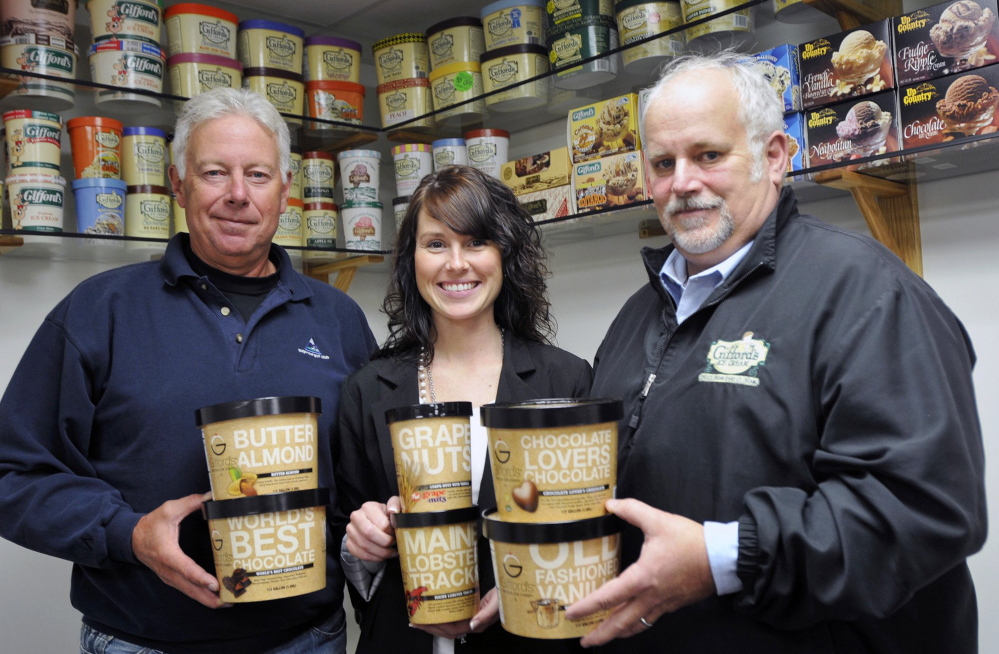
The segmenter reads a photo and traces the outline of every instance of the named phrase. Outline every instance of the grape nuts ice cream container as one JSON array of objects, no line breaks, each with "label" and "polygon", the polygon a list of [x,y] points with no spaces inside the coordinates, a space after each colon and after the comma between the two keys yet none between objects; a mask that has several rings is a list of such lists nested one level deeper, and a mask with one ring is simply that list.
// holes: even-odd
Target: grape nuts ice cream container
[{"label": "grape nuts ice cream container", "polygon": [[170,218],[171,204],[170,189],[163,186],[143,185],[127,187],[125,210],[125,236],[159,240],[168,240],[170,235]]},{"label": "grape nuts ice cream container", "polygon": [[151,127],[127,127],[123,129],[122,150],[122,179],[130,186],[147,185],[166,186],[167,152],[165,131]]},{"label": "grape nuts ice cream container", "polygon": [[394,171],[397,192],[399,196],[408,196],[418,187],[423,178],[433,172],[433,157],[432,146],[425,144],[405,144],[392,147]]},{"label": "grape nuts ice cream container", "polygon": [[485,46],[487,51],[511,45],[522,44],[544,45],[545,4],[543,0],[500,0],[484,6],[480,12],[484,33]]},{"label": "grape nuts ice cream container", "polygon": [[162,0],[90,0],[86,3],[90,16],[90,20],[94,42],[133,39],[154,45],[158,48],[160,44],[162,9]]},{"label": "grape nuts ice cream container", "polygon": [[317,81],[321,80],[360,83],[361,44],[352,40],[328,36],[313,36],[305,39],[304,44],[305,52],[304,65],[305,77],[306,81]]},{"label": "grape nuts ice cream container", "polygon": [[126,188],[126,182],[116,179],[89,178],[73,180],[72,185],[76,208],[77,232],[84,234],[98,234],[121,237],[124,233],[124,219]]},{"label": "grape nuts ice cream container", "polygon": [[7,177],[6,184],[10,207],[13,229],[31,232],[63,232],[65,179],[57,176],[36,174],[16,174]]},{"label": "grape nuts ice cream container", "polygon": [[[23,75],[16,78],[21,82],[10,92],[15,96],[25,98],[33,107],[53,111],[60,111],[72,107],[75,102],[75,87],[71,80],[75,80],[78,57],[76,47],[70,44],[68,49],[47,44],[56,39],[42,39],[34,35],[26,35],[29,42],[25,43],[20,42],[23,37],[0,37],[0,66],[10,69],[40,74],[56,78],[66,78],[68,82],[60,82]],[[36,42],[44,40],[46,44]]]},{"label": "grape nuts ice cream container", "polygon": [[26,110],[14,110],[3,113],[3,120],[6,136],[7,167],[10,175],[28,174],[32,173],[57,176],[60,171],[60,150],[62,127],[60,115],[45,112]]},{"label": "grape nuts ice cream container", "polygon": [[443,402],[399,407],[386,411],[385,417],[391,436],[399,495],[405,513],[435,512],[472,507],[472,481],[470,431],[471,402]]},{"label": "grape nuts ice cream container", "polygon": [[377,202],[379,198],[379,167],[381,155],[377,150],[346,150],[337,154],[340,170],[340,176],[344,199],[346,203],[363,202]]},{"label": "grape nuts ice cream container", "polygon": [[557,522],[605,515],[604,501],[615,497],[617,465],[617,422],[623,415],[622,402],[615,399],[547,399],[521,403],[484,405],[481,409],[482,424],[488,428],[490,459],[499,519],[517,522]]},{"label": "grape nuts ice cream container", "polygon": [[523,83],[527,80],[548,73],[550,67],[548,51],[545,47],[538,45],[512,45],[485,53],[481,58],[481,68],[484,92],[489,93],[510,87],[507,91],[485,96],[485,103],[491,110],[500,112],[524,110],[545,104],[549,96],[548,89],[549,79],[542,78],[530,83]]},{"label": "grape nuts ice cream container", "polygon": [[389,82],[406,79],[419,78],[426,78],[430,69],[429,64],[429,54],[425,35],[418,33],[402,33],[378,41],[371,45],[375,62],[377,81],[379,85]]},{"label": "grape nuts ice cream container", "polygon": [[341,206],[341,213],[344,230],[345,247],[354,250],[382,250],[381,236],[382,204],[377,202],[350,202]]},{"label": "grape nuts ice cream container", "polygon": [[478,61],[480,56],[485,50],[482,21],[477,17],[462,16],[449,19],[435,24],[426,31],[431,70],[453,63],[463,61]]},{"label": "grape nuts ice cream container", "polygon": [[498,129],[481,129],[468,132],[464,134],[469,165],[476,168],[489,175],[499,179],[501,166],[508,161],[509,131]]},{"label": "grape nuts ice cream container", "polygon": [[484,513],[482,524],[483,535],[489,539],[493,569],[500,600],[500,620],[505,631],[521,636],[544,639],[579,638],[589,633],[610,614],[610,610],[600,611],[578,620],[567,620],[563,610],[569,605],[582,599],[615,577],[620,569],[620,532],[624,524],[614,514],[570,522],[538,524],[514,523],[500,520],[497,510]]},{"label": "grape nuts ice cream container", "polygon": [[157,94],[162,92],[165,67],[165,58],[162,51],[155,45],[130,39],[123,39],[98,42],[91,46],[89,57],[92,78],[94,82],[124,90],[113,90],[99,89],[96,93],[95,104],[109,103],[116,105],[123,101],[128,106],[133,101],[146,102],[160,107],[160,99],[152,95],[127,92],[127,90],[141,90]]},{"label": "grape nuts ice cream container", "polygon": [[477,561],[478,513],[475,507],[427,513],[404,513],[394,515],[395,532],[410,624],[436,624],[472,619],[479,608],[479,590]]},{"label": "grape nuts ice cream container", "polygon": [[619,41],[622,46],[627,46],[640,40],[668,31],[673,31],[665,36],[653,39],[626,49],[622,53],[624,69],[628,73],[646,75],[652,74],[665,60],[682,53],[685,49],[685,40],[683,31],[676,29],[683,25],[683,17],[679,1],[621,0],[616,6]]},{"label": "grape nuts ice cream container", "polygon": [[230,12],[207,5],[194,3],[179,3],[166,9],[164,15],[168,36],[168,50],[174,56],[183,53],[213,55],[230,59],[237,59],[237,33],[238,17]]},{"label": "grape nuts ice cream container", "polygon": [[276,68],[244,68],[242,85],[263,95],[283,114],[286,122],[297,126],[302,123],[301,119],[295,117],[304,115],[305,103],[305,88],[301,75]]},{"label": "grape nuts ice cream container", "polygon": [[302,54],[304,31],[293,26],[266,20],[246,20],[239,23],[238,46],[239,59],[245,68],[264,68],[277,69],[301,75],[302,71]]}]

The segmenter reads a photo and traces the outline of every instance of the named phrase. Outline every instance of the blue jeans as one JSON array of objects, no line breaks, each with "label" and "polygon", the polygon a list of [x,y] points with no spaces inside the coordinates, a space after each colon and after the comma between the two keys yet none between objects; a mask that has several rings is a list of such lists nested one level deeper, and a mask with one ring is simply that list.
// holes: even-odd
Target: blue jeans
[{"label": "blue jeans", "polygon": [[[307,630],[291,641],[271,650],[266,654],[345,654],[347,639],[345,624],[337,633],[329,631],[337,621],[336,615]],[[161,651],[139,646],[95,630],[83,623],[81,630],[80,654],[163,654]]]}]

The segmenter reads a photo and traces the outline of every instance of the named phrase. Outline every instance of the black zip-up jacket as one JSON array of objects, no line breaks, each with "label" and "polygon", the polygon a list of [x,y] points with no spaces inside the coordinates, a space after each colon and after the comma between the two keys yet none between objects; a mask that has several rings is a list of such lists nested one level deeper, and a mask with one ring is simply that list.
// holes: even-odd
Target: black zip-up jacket
[{"label": "black zip-up jacket", "polygon": [[[965,559],[982,547],[986,533],[983,447],[972,382],[973,350],[963,326],[931,288],[877,241],[799,214],[793,191],[784,188],[777,207],[763,225],[746,257],[695,313],[678,327],[673,303],[658,275],[673,246],[642,251],[650,282],[629,299],[613,323],[596,356],[593,396],[622,397],[626,405],[619,438],[619,497],[630,497],[698,521],[739,522],[738,574],[744,588],[736,594],[711,598],[660,618],[651,630],[610,645],[609,651],[685,653],[879,652],[956,654],[977,651],[977,610],[973,584]],[[623,537],[624,566],[639,558],[642,534],[632,527]]]}]

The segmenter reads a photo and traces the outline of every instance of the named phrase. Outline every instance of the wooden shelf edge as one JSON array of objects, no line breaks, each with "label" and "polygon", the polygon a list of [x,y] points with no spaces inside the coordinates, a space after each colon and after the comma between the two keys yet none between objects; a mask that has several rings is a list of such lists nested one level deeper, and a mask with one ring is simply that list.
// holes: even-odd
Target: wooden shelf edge
[{"label": "wooden shelf edge", "polygon": [[347,292],[358,268],[368,265],[384,262],[384,255],[360,255],[354,256],[341,254],[344,258],[331,262],[314,264],[307,261],[303,262],[304,273],[308,276],[324,283],[329,283],[329,276],[335,272],[337,276],[332,285],[342,291]]},{"label": "wooden shelf edge", "polygon": [[24,244],[23,238],[18,236],[0,236],[0,255],[1,255]]},{"label": "wooden shelf edge", "polygon": [[0,98],[4,97],[15,90],[20,84],[19,80],[4,76],[0,76]]}]

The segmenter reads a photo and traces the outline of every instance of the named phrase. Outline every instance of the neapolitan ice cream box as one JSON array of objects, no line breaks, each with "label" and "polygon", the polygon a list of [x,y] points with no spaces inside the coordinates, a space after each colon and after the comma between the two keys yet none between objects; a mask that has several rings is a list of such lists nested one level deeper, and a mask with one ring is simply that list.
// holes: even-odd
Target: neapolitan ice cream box
[{"label": "neapolitan ice cream box", "polygon": [[995,133],[999,127],[996,110],[999,105],[999,66],[989,66],[902,87],[899,92],[900,118],[900,131],[902,147],[906,149],[920,146],[957,141],[979,134]]},{"label": "neapolitan ice cream box", "polygon": [[784,44],[753,55],[757,62],[757,67],[768,81],[778,95],[783,100],[785,112],[800,111],[802,107],[798,62],[798,45]]},{"label": "neapolitan ice cream box", "polygon": [[639,137],[638,110],[638,97],[635,92],[623,95],[572,110],[568,113],[567,136],[571,163],[576,164],[603,157],[639,150],[641,146]]},{"label": "neapolitan ice cream box", "polygon": [[788,172],[796,171],[808,167],[806,154],[807,146],[803,115],[802,113],[789,113],[784,116],[784,130],[788,137],[789,156],[788,167]]},{"label": "neapolitan ice cream box", "polygon": [[840,102],[849,98],[860,97],[895,87],[890,23],[888,19],[800,44],[799,49],[802,104],[804,109]]},{"label": "neapolitan ice cream box", "polygon": [[577,214],[596,210],[624,206],[644,201],[648,195],[646,190],[644,162],[641,150],[615,155],[572,165],[572,184]]},{"label": "neapolitan ice cream box", "polygon": [[952,0],[892,18],[895,47],[896,78],[899,86],[939,77],[996,63],[999,52],[999,26],[996,0]]},{"label": "neapolitan ice cream box", "polygon": [[804,112],[808,150],[808,167],[814,167],[897,151],[899,147],[896,94],[893,89],[859,99],[853,99],[833,105],[811,109]]}]

